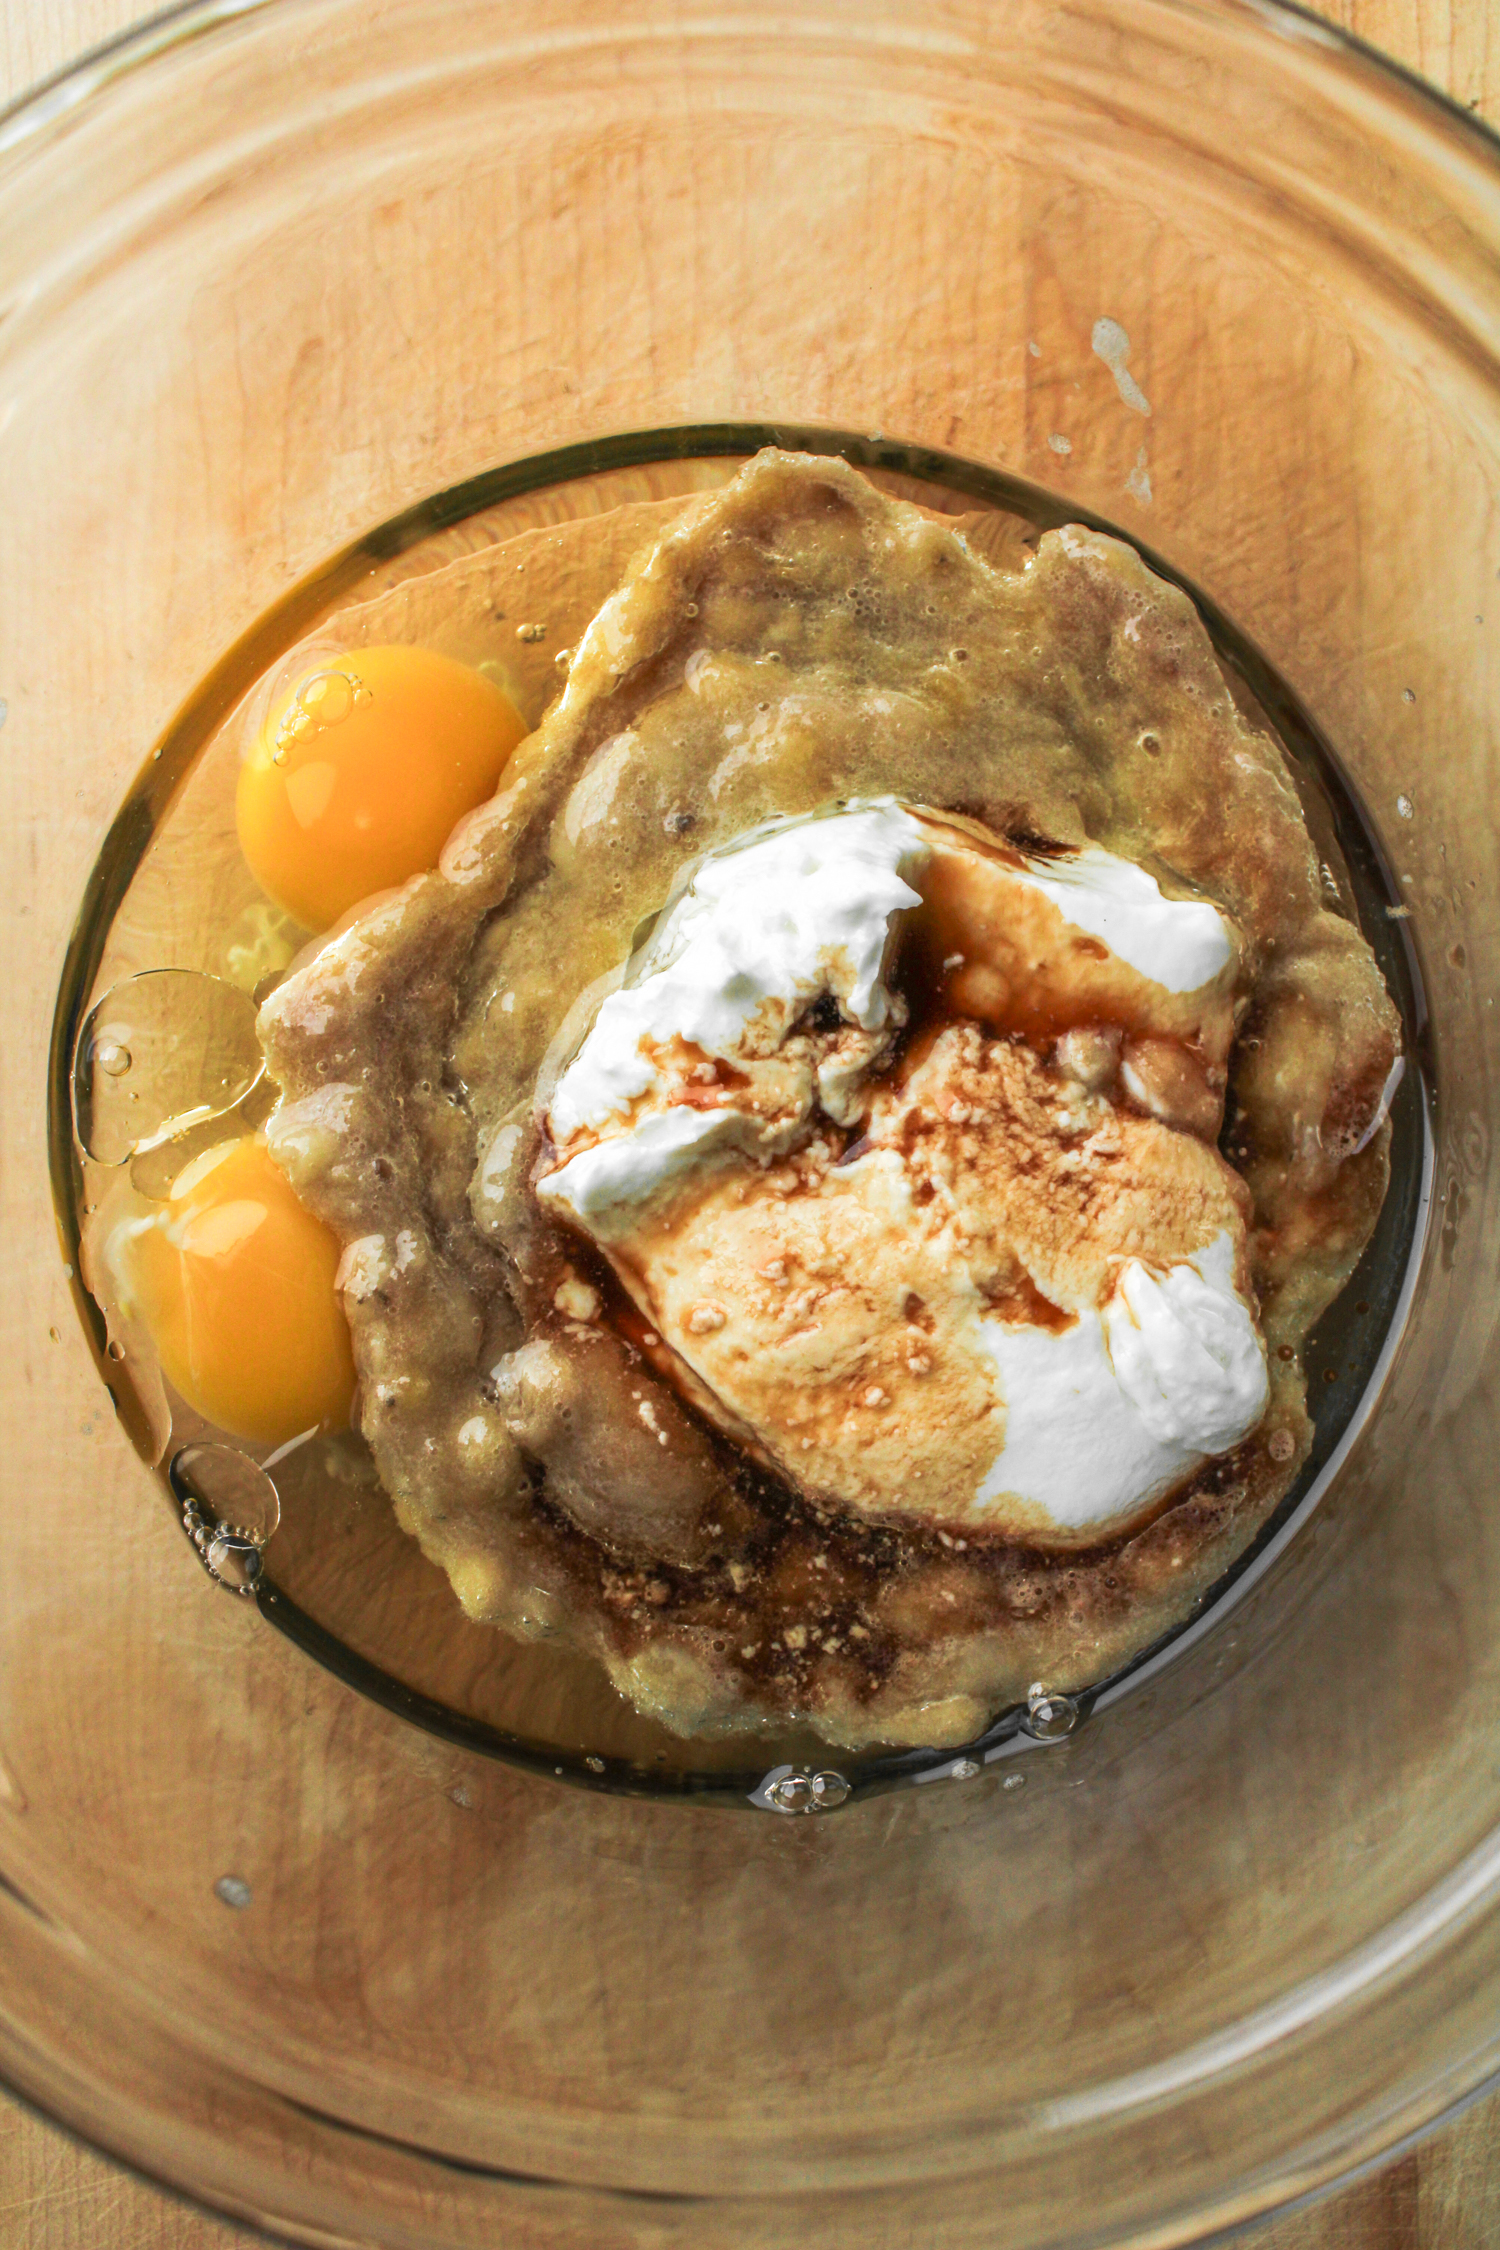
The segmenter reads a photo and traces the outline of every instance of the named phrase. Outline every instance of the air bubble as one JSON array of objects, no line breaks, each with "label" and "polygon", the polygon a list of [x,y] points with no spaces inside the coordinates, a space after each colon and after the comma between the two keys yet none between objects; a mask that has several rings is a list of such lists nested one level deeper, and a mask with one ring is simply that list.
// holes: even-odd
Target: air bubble
[{"label": "air bubble", "polygon": [[354,710],[357,681],[347,673],[333,671],[314,675],[300,690],[297,700],[301,710],[316,727],[324,729],[341,723]]},{"label": "air bubble", "polygon": [[185,1447],[175,1455],[168,1469],[169,1484],[182,1506],[182,1523],[209,1575],[232,1592],[245,1597],[254,1595],[263,1574],[263,1550],[280,1523],[280,1502],[276,1487],[264,1468],[237,1447],[204,1442]]},{"label": "air bubble", "polygon": [[1026,1715],[1022,1722],[1023,1729],[1035,1740],[1046,1743],[1063,1740],[1073,1732],[1079,1722],[1080,1712],[1075,1699],[1066,1693],[1048,1690],[1039,1682],[1033,1684],[1028,1692]]},{"label": "air bubble", "polygon": [[265,1468],[237,1446],[204,1441],[181,1448],[170,1463],[169,1478],[179,1498],[196,1503],[212,1520],[215,1528],[234,1528],[263,1545],[273,1536],[280,1522],[280,1504],[276,1486]]},{"label": "air bubble", "polygon": [[372,691],[353,670],[329,669],[314,673],[301,682],[280,720],[272,750],[272,763],[284,764],[288,748],[295,742],[308,742],[317,734],[343,722],[357,705],[372,700]]},{"label": "air bubble", "polygon": [[847,1778],[833,1769],[813,1772],[793,1767],[778,1767],[767,1774],[751,1798],[751,1802],[782,1815],[808,1815],[836,1809],[846,1801],[851,1791]]},{"label": "air bubble", "polygon": [[113,987],[92,1009],[80,1033],[73,1068],[74,1123],[80,1145],[93,1160],[111,1166],[234,1107],[260,1081],[264,1065],[255,1030],[256,1009],[250,997],[222,979],[190,970],[163,969],[143,972]]},{"label": "air bubble", "polygon": [[1414,817],[1414,806],[1412,800],[1404,793],[1397,796],[1395,806],[1398,816],[1404,820],[1411,821]]},{"label": "air bubble", "polygon": [[235,1532],[221,1532],[212,1537],[203,1553],[203,1560],[210,1575],[232,1592],[244,1596],[252,1595],[263,1573],[263,1562],[259,1544]]},{"label": "air bubble", "polygon": [[247,1909],[252,1902],[252,1890],[250,1885],[243,1877],[233,1874],[226,1874],[217,1879],[214,1885],[215,1894],[223,1904],[237,1911]]}]

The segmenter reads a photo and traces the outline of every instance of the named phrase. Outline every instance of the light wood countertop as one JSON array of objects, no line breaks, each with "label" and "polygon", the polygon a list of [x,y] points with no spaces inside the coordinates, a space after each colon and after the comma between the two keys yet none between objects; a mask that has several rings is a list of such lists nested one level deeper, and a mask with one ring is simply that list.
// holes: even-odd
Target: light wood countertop
[{"label": "light wood countertop", "polygon": [[[1496,2093],[1371,2177],[1306,2211],[1284,2216],[1243,2238],[1255,2250],[1482,2250],[1500,2240],[1500,2093]],[[0,2093],[0,2250],[218,2250],[248,2237],[133,2178]],[[1335,0],[1323,12],[1429,79],[1491,123],[1500,124],[1500,10],[1487,0]],[[0,102],[141,17],[136,0],[0,0]]]}]

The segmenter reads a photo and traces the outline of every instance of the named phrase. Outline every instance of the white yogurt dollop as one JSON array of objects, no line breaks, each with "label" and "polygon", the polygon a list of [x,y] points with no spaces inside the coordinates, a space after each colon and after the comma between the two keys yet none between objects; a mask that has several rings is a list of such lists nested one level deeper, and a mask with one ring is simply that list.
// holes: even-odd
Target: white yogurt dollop
[{"label": "white yogurt dollop", "polygon": [[1045,895],[1071,925],[1101,940],[1118,958],[1171,993],[1182,995],[1199,989],[1221,974],[1235,956],[1232,940],[1223,915],[1208,901],[1169,899],[1146,869],[1096,847],[1088,845],[1072,857],[1053,861],[1030,860],[1018,878]]},{"label": "white yogurt dollop", "polygon": [[685,1183],[706,1165],[736,1154],[761,1159],[783,1152],[801,1122],[769,1130],[739,1108],[703,1109],[677,1105],[645,1114],[630,1131],[599,1140],[537,1183],[538,1199],[562,1212],[604,1244],[627,1239],[644,1206]]},{"label": "white yogurt dollop", "polygon": [[650,1050],[678,1037],[727,1063],[772,1053],[806,1008],[826,993],[838,1000],[843,1017],[866,1031],[881,1031],[902,1021],[899,1004],[885,980],[894,916],[921,903],[911,881],[925,866],[931,850],[915,820],[892,799],[777,828],[707,857],[628,971],[625,985],[605,999],[583,1047],[557,1083],[550,1105],[551,1135],[560,1145],[583,1128],[601,1129],[651,1090],[662,1074]]},{"label": "white yogurt dollop", "polygon": [[983,1316],[975,1322],[977,1344],[993,1364],[1006,1409],[1005,1442],[975,1495],[975,1512],[1003,1518],[1006,1495],[1043,1509],[1059,1527],[1076,1530],[1127,1516],[1167,1491],[1207,1457],[1227,1451],[1252,1429],[1266,1408],[1268,1382],[1264,1350],[1249,1307],[1234,1287],[1231,1238],[1224,1232],[1192,1259],[1156,1274],[1140,1260],[1128,1261],[1102,1313],[1085,1309],[1065,1331],[1011,1325]]},{"label": "white yogurt dollop", "polygon": [[[693,1166],[737,1153],[771,1159],[791,1145],[812,1107],[771,1124],[725,1110],[662,1104],[670,1091],[660,1052],[677,1037],[713,1058],[740,1067],[771,1056],[813,1001],[831,994],[845,1022],[877,1036],[898,1029],[904,1009],[886,980],[897,919],[921,904],[920,885],[932,849],[918,819],[889,797],[776,826],[707,856],[598,1012],[591,1030],[553,1087],[547,1119],[560,1149],[582,1132],[604,1136],[542,1180],[538,1193],[591,1229],[629,1225],[628,1209],[682,1183]],[[1015,877],[1046,895],[1070,927],[1099,938],[1134,969],[1176,994],[1210,984],[1233,958],[1233,942],[1218,909],[1203,901],[1168,899],[1144,869],[1090,845],[1069,859],[1028,861]],[[864,1052],[828,1065],[816,1089],[824,1107],[837,1116],[882,1047],[878,1038]]]}]

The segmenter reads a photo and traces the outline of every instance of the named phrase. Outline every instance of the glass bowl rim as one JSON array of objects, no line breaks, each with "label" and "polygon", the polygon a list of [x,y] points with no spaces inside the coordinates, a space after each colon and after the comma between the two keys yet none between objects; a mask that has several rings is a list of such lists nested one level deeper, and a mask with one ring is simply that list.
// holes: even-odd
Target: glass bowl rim
[{"label": "glass bowl rim", "polygon": [[[1143,0],[1143,5],[1167,18],[1226,24],[1236,19],[1255,37],[1295,45],[1311,71],[1354,62],[1379,102],[1492,195],[1500,185],[1500,131],[1411,68],[1299,0]],[[299,0],[171,0],[169,4],[97,43],[0,105],[0,204],[18,183],[12,164],[43,153],[63,132],[84,122],[116,89],[167,55],[196,45],[235,23],[261,17],[292,20]],[[1424,2119],[1401,2123],[1388,2139],[1366,2120],[1363,2146],[1325,2154],[1326,2174],[1315,2157],[1297,2180],[1226,2183],[1198,2211],[1175,2213],[1171,2240],[1205,2242],[1281,2211],[1307,2208],[1387,2164],[1500,2085],[1500,2065],[1458,2092],[1442,2092]],[[60,2093],[56,2108],[6,2071],[0,2072],[0,2087],[26,2110],[186,2205],[259,2231],[274,2226],[277,2239],[310,2239],[294,2211],[254,2217],[207,2187],[170,2176],[159,2149],[130,2148],[124,2117],[116,2117],[114,2131],[74,2122]],[[1489,1858],[1482,1846],[1454,1871],[1471,1907],[1483,1910],[1475,1888],[1497,1895],[1475,1864]],[[1424,2107],[1423,2095],[1413,2088],[1403,2118]],[[1423,1919],[1421,1906],[1401,1924]],[[603,2207],[614,2199],[600,2190]],[[1494,225],[1500,243],[1499,206]]]},{"label": "glass bowl rim", "polygon": [[[97,43],[0,105],[0,159],[31,148],[117,84],[168,52],[201,40],[227,24],[260,15],[292,15],[298,0],[169,0],[169,4]],[[1226,20],[1236,14],[1259,24],[1264,32],[1312,50],[1332,50],[1358,62],[1392,102],[1399,98],[1418,121],[1434,131],[1440,125],[1450,136],[1456,127],[1459,150],[1482,170],[1500,173],[1500,131],[1415,70],[1300,0],[1147,0],[1152,7],[1185,18]]]}]

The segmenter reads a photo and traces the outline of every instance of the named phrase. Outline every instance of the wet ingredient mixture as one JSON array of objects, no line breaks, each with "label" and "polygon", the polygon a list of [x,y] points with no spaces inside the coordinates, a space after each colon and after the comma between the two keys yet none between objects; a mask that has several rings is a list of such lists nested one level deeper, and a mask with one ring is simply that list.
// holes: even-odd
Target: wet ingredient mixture
[{"label": "wet ingredient mixture", "polygon": [[[327,668],[269,720],[242,778],[243,847],[268,891],[310,926],[338,925],[265,1000],[259,1032],[279,1096],[260,1143],[332,1250],[357,1378],[354,1412],[401,1522],[445,1570],[470,1616],[589,1653],[627,1698],[680,1733],[808,1721],[833,1743],[962,1743],[1033,1682],[1080,1687],[1171,1627],[1245,1546],[1292,1483],[1310,1442],[1299,1347],[1367,1241],[1384,1193],[1398,1026],[1370,952],[1321,866],[1281,750],[1237,710],[1194,610],[1121,543],[1070,527],[995,569],[949,526],[879,493],[843,463],[769,452],[659,526],[581,636],[555,704],[527,739],[498,689],[421,649],[356,651],[336,671],[392,773],[372,795],[329,749]],[[401,805],[402,739],[425,724],[444,761],[419,760],[413,816],[365,848],[379,803]],[[151,1326],[142,1258],[139,1214],[113,1265]]]}]

